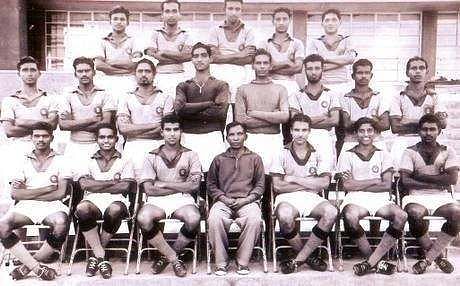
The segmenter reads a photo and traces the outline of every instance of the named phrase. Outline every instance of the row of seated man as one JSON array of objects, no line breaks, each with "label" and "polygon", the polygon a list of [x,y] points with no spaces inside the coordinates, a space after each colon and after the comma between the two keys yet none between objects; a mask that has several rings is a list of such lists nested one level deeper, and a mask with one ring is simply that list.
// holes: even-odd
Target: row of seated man
[{"label": "row of seated man", "polygon": [[[402,235],[407,221],[411,233],[419,242],[425,253],[425,258],[418,261],[412,267],[414,273],[422,275],[433,262],[445,273],[451,273],[455,267],[440,254],[458,234],[460,226],[460,205],[445,190],[457,181],[459,167],[454,150],[436,142],[442,126],[439,118],[432,114],[423,115],[418,124],[419,142],[405,150],[399,168],[402,184],[409,191],[400,205],[390,200],[388,193],[391,186],[392,162],[387,151],[373,145],[379,129],[374,119],[363,117],[355,122],[354,129],[358,142],[354,147],[340,154],[336,170],[332,170],[321,154],[308,141],[312,121],[307,115],[296,114],[291,121],[292,142],[277,150],[272,150],[273,161],[270,170],[276,195],[274,213],[279,221],[281,233],[297,254],[295,258],[280,262],[282,273],[293,273],[304,263],[318,271],[326,271],[326,263],[312,253],[329,235],[339,215],[343,218],[346,231],[357,244],[366,260],[353,266],[353,271],[357,276],[373,272],[391,274],[395,272],[395,266],[382,258]],[[164,144],[146,154],[140,176],[136,177],[133,163],[116,150],[117,131],[114,125],[100,125],[96,131],[98,150],[90,157],[86,158],[86,167],[76,176],[86,196],[77,204],[74,215],[86,240],[94,253],[87,261],[86,274],[93,277],[99,271],[103,278],[111,278],[112,268],[106,257],[104,248],[120,226],[121,220],[130,214],[126,195],[135,191],[134,183],[140,184],[147,197],[136,214],[136,222],[146,241],[163,255],[152,264],[153,274],[161,273],[170,263],[176,276],[183,277],[187,272],[185,264],[178,258],[179,254],[195,237],[199,230],[201,216],[193,195],[198,190],[202,176],[200,160],[197,153],[181,145],[182,123],[177,114],[163,116],[160,126]],[[69,171],[69,163],[52,150],[53,126],[41,122],[32,131],[33,151],[27,154],[11,181],[11,195],[17,202],[0,220],[0,238],[2,243],[22,264],[10,272],[13,279],[22,279],[32,272],[43,280],[53,280],[56,276],[55,270],[43,264],[55,249],[59,249],[66,238],[69,227],[68,207],[61,202],[73,177]],[[213,202],[207,218],[209,237],[215,261],[215,275],[224,275],[228,273],[229,261],[227,253],[229,227],[234,220],[241,229],[236,256],[236,273],[243,275],[250,274],[249,261],[261,231],[261,198],[266,195],[264,162],[260,156],[246,147],[247,129],[243,123],[233,122],[226,125],[226,139],[230,147],[213,159],[206,177],[207,194]],[[33,257],[20,241],[14,230],[28,224],[41,223],[50,227],[46,241]],[[389,225],[376,249],[372,251],[359,220],[369,214],[388,219]],[[340,209],[317,193],[329,186],[333,172],[342,173],[343,188],[347,193]],[[177,238],[171,246],[166,242],[159,223],[163,218],[174,218],[184,222]],[[428,225],[422,218],[429,213],[446,219],[440,234],[434,242],[429,238]],[[304,215],[318,219],[306,243],[302,242],[295,219]],[[97,219],[103,219],[101,233],[97,228]]]}]

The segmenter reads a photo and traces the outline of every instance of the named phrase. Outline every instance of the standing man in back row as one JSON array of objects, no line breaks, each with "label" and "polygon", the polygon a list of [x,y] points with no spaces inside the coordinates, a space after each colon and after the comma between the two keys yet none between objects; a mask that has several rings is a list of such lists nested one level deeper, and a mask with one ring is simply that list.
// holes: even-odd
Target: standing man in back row
[{"label": "standing man in back row", "polygon": [[158,60],[156,82],[157,87],[164,93],[174,99],[175,95],[176,86],[181,82],[188,78],[185,73],[183,63],[191,60],[191,49],[192,43],[188,32],[184,30],[178,25],[181,17],[180,12],[180,3],[176,0],[166,0],[161,3],[162,18],[164,25],[162,28],[154,30],[150,41],[145,51],[146,55],[152,56]]}]

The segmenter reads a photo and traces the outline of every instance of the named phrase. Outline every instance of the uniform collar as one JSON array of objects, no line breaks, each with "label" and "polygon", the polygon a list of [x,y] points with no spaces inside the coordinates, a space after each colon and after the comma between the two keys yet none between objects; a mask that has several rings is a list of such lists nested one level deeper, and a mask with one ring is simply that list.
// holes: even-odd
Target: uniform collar
[{"label": "uniform collar", "polygon": [[[233,158],[237,158],[237,155],[239,154],[234,153],[231,148],[229,148],[222,154],[226,157]],[[245,146],[243,147],[243,151],[240,155],[240,157],[246,155],[248,155],[254,153]]]},{"label": "uniform collar", "polygon": [[[196,85],[196,80],[195,82],[194,78],[192,78],[185,81],[190,84],[191,83],[195,83]],[[213,81],[217,79],[215,77],[211,75],[212,76],[209,76],[208,80],[212,80]]]},{"label": "uniform collar", "polygon": [[357,156],[363,161],[370,161],[373,156],[374,155],[376,151],[380,151],[382,150],[378,148],[373,145],[370,153],[366,156],[359,152],[358,151],[358,145],[355,145],[355,146],[347,151],[347,152],[351,152],[355,154]]},{"label": "uniform collar", "polygon": [[[168,30],[167,32],[166,27],[162,26],[164,27],[162,27],[158,29],[155,30],[158,32],[162,32],[160,33],[168,34]],[[174,36],[177,35],[181,34],[182,33],[186,33],[186,31],[180,27],[178,27],[177,31],[174,35]]]},{"label": "uniform collar", "polygon": [[162,150],[165,145],[163,144],[158,148],[151,151],[148,153],[153,154],[159,156],[163,161],[168,168],[173,168],[176,166],[180,159],[183,153],[190,152],[191,150],[181,145],[180,146],[176,155],[172,160],[169,160]]},{"label": "uniform collar", "polygon": [[316,100],[321,97],[322,93],[324,92],[328,92],[331,90],[323,85],[322,84],[321,89],[319,93],[315,95],[307,91],[307,85],[303,87],[305,88],[300,89],[300,92],[305,93],[310,99],[315,100]]},{"label": "uniform collar", "polygon": [[409,94],[408,91],[412,89],[409,89],[409,86],[406,86],[404,90],[400,92],[400,95],[403,96],[407,96],[415,106],[422,106],[422,105],[425,100],[426,96],[432,96],[436,95],[436,92],[432,91],[432,90],[425,87],[423,91],[423,93],[421,97],[417,98],[414,97]]},{"label": "uniform collar", "polygon": [[129,36],[129,35],[125,33],[125,35],[119,42],[115,42],[115,40],[113,36],[113,32],[110,32],[107,36],[103,37],[103,39],[110,42],[111,43],[116,43],[120,44],[131,38],[131,36]]},{"label": "uniform collar", "polygon": [[227,23],[226,19],[223,23],[224,24],[219,25],[219,28],[227,29],[231,29],[235,32],[240,30],[244,28],[245,26],[245,24],[240,20],[237,26],[235,27],[234,27],[231,25],[227,24]]},{"label": "uniform collar", "polygon": [[307,151],[305,158],[300,158],[296,153],[293,146],[293,142],[291,140],[291,142],[285,145],[284,148],[285,149],[289,150],[292,156],[296,163],[302,166],[305,166],[310,158],[312,153],[316,152],[315,148],[307,141],[306,143]]},{"label": "uniform collar", "polygon": [[[293,39],[289,34],[288,32],[287,37],[288,38],[286,38],[281,42],[293,41]],[[276,43],[274,39],[275,37],[275,32],[268,40],[267,38],[267,42],[274,42]]]},{"label": "uniform collar", "polygon": [[[73,89],[72,92],[72,93],[84,95],[85,94],[77,85],[77,88]],[[105,89],[100,88],[96,86],[94,86],[93,89],[92,89],[90,94],[92,94],[99,91],[104,91]]]},{"label": "uniform collar", "polygon": [[[344,95],[344,97],[349,97],[362,99],[358,96],[358,94],[355,89],[352,89],[351,91]],[[370,89],[370,93],[372,97],[373,96],[380,94],[378,93],[380,92],[372,90],[372,88],[368,88]]]},{"label": "uniform collar", "polygon": [[[19,99],[24,97],[20,97],[20,95],[22,91],[23,90],[16,90],[14,94],[10,95],[12,97],[19,98]],[[40,94],[39,98],[40,97],[43,96],[47,96],[47,92],[40,89],[38,89],[38,91]]]},{"label": "uniform collar", "polygon": [[439,144],[441,143],[436,142],[436,150],[433,150],[433,152],[424,152],[421,150],[421,146],[422,142],[418,142],[418,143],[412,146],[408,147],[408,149],[410,149],[416,152],[421,156],[424,161],[426,165],[433,165],[435,161],[439,155],[442,151],[447,151],[447,147],[444,145]]},{"label": "uniform collar", "polygon": [[[93,159],[103,159],[104,157],[101,152],[101,150],[99,150],[95,152],[91,157]],[[116,158],[121,159],[122,156],[120,152],[119,151],[115,151],[110,159],[114,159]]]},{"label": "uniform collar", "polygon": [[[161,90],[156,87],[154,87],[154,89],[151,94],[160,93],[162,93],[162,90]],[[136,94],[139,89],[139,86],[138,86],[136,87],[135,88],[135,89],[127,93],[133,94]]]},{"label": "uniform collar", "polygon": [[273,81],[269,78],[266,78],[268,79],[264,81],[260,81],[256,80],[257,79],[251,81],[251,84],[259,84],[257,85],[271,84],[272,82]]},{"label": "uniform collar", "polygon": [[[36,155],[35,150],[34,150],[30,152],[29,152],[26,154],[27,158],[35,160],[39,160],[38,159]],[[45,158],[48,159],[56,156],[57,154],[52,148],[51,150],[47,157]]]}]

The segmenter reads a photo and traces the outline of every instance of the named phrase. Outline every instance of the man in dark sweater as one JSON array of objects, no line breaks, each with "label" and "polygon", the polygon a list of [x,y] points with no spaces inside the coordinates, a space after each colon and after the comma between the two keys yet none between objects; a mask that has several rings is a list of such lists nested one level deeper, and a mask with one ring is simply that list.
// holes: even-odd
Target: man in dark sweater
[{"label": "man in dark sweater", "polygon": [[241,229],[236,257],[237,273],[243,275],[249,274],[248,264],[255,244],[260,234],[262,220],[260,206],[260,200],[264,191],[264,169],[261,157],[243,146],[247,136],[245,126],[237,122],[226,125],[226,139],[231,147],[225,152],[215,157],[209,169],[207,180],[207,188],[213,203],[208,217],[210,241],[214,252],[216,265],[215,270],[215,275],[226,275],[228,267],[228,257],[227,253],[228,239],[227,234],[231,225],[234,221]]}]

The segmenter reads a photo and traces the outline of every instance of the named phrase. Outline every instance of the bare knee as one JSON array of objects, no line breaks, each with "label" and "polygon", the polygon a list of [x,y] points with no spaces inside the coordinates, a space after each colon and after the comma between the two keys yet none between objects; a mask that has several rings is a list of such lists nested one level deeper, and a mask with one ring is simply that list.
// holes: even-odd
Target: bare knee
[{"label": "bare knee", "polygon": [[321,219],[328,225],[332,225],[334,224],[336,220],[338,215],[338,211],[337,208],[330,204],[327,204],[324,208],[323,213]]},{"label": "bare knee", "polygon": [[406,214],[407,212],[408,219],[416,220],[420,220],[421,219],[429,214],[427,209],[424,207],[416,204],[410,203],[405,207]]}]

